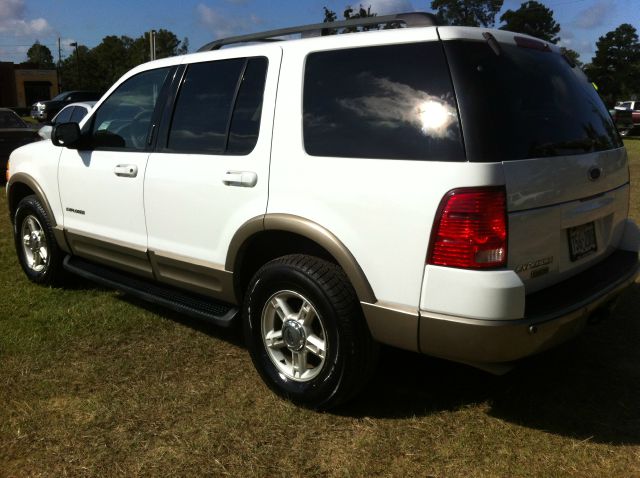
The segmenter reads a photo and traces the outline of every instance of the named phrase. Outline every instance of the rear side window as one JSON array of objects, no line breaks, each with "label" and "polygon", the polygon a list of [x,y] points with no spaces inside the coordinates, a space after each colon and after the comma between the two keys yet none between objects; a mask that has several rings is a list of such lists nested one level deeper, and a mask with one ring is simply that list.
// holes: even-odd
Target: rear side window
[{"label": "rear side window", "polygon": [[193,64],[188,66],[176,103],[168,139],[167,149],[176,152],[210,154],[249,154],[257,142],[267,66],[267,59],[262,57],[249,59],[243,58]]},{"label": "rear side window", "polygon": [[609,114],[593,87],[579,69],[571,67],[562,56],[554,52],[501,44],[499,56],[484,42],[458,40],[444,42],[445,51],[450,65],[462,122],[467,157],[470,161],[487,162],[581,154],[620,147],[621,143]]},{"label": "rear side window", "polygon": [[413,160],[460,161],[465,160],[453,90],[442,47],[439,42],[419,43],[358,48],[311,53],[306,62],[303,101],[303,129],[305,150],[308,154],[316,156]]}]

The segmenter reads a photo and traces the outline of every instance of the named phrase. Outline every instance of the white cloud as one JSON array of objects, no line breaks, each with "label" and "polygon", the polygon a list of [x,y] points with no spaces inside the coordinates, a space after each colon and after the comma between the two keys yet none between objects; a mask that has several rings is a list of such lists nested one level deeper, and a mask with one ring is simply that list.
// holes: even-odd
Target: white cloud
[{"label": "white cloud", "polygon": [[50,33],[52,29],[47,20],[43,18],[29,19],[25,18],[25,0],[0,0],[0,33],[6,33],[18,36],[32,36]]},{"label": "white cloud", "polygon": [[614,7],[611,1],[607,0],[600,0],[578,13],[577,17],[573,23],[577,27],[587,29],[603,25],[612,11],[613,7]]},{"label": "white cloud", "polygon": [[[369,6],[371,6],[371,11],[376,13],[379,15],[385,15],[397,13],[411,12],[415,11],[415,8],[410,0],[370,0],[368,1],[364,1],[360,3],[365,9]],[[355,4],[354,8],[358,6]]]},{"label": "white cloud", "polygon": [[222,38],[245,33],[249,33],[254,30],[256,26],[263,22],[257,15],[251,15],[248,17],[231,14],[227,14],[201,3],[196,6],[196,11],[200,21],[208,30],[212,32],[215,38]]}]

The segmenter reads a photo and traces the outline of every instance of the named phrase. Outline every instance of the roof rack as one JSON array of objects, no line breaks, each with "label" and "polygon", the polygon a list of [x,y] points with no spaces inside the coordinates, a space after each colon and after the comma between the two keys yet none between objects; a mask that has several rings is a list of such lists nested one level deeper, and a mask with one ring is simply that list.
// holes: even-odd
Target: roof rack
[{"label": "roof rack", "polygon": [[387,24],[403,24],[407,27],[416,27],[433,26],[437,25],[436,16],[430,13],[420,12],[412,12],[390,15],[359,18],[342,21],[319,23],[286,28],[250,34],[219,39],[206,44],[199,49],[198,52],[216,50],[224,46],[232,44],[252,42],[261,42],[280,41],[277,37],[294,34],[301,34],[305,37],[321,36],[328,35],[330,30],[342,28]]}]

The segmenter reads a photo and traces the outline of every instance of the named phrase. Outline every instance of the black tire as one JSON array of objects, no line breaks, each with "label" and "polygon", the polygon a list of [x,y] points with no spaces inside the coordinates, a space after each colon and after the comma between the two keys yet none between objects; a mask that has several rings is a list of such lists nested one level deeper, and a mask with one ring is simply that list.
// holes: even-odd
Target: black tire
[{"label": "black tire", "polygon": [[[264,265],[254,276],[249,285],[243,306],[243,323],[245,338],[253,363],[266,384],[279,395],[297,404],[315,409],[328,409],[348,401],[360,390],[370,377],[377,362],[378,348],[367,327],[355,292],[343,270],[334,264],[315,257],[303,255],[289,255],[274,260]],[[302,304],[309,303],[315,310],[318,323],[313,323],[324,339],[324,362],[312,353],[309,358],[321,363],[302,368],[315,375],[307,380],[290,376],[279,367],[286,367],[285,361],[278,362],[273,357],[273,349],[284,356],[293,352],[287,343],[284,322],[273,308],[273,316],[282,321],[280,348],[268,349],[264,335],[263,325],[269,316],[267,304],[273,304],[278,294],[286,294]],[[304,344],[303,348],[306,358],[308,345],[314,332],[302,333]]]},{"label": "black tire", "polygon": [[[55,239],[51,222],[44,208],[35,195],[30,195],[20,201],[15,211],[13,228],[15,245],[20,265],[27,276],[32,282],[44,285],[57,286],[62,284],[66,275],[62,263],[65,254],[59,247]],[[39,242],[46,247],[47,254],[45,259],[41,261],[41,267],[35,267],[29,262],[24,241],[23,228],[28,218],[36,219],[38,227],[41,232]]]}]

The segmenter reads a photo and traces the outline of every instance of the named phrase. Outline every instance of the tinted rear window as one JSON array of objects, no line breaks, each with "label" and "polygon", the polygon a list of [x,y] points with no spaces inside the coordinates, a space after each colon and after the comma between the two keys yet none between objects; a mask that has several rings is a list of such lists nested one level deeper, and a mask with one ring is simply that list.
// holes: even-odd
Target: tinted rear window
[{"label": "tinted rear window", "polygon": [[453,90],[442,47],[439,42],[419,43],[346,49],[313,53],[308,56],[306,63],[303,102],[303,128],[305,149],[309,155],[336,157],[463,161],[464,156]]},{"label": "tinted rear window", "polygon": [[622,145],[607,110],[593,87],[579,69],[573,68],[557,53],[501,44],[501,52],[498,57],[485,42],[452,41],[444,42],[446,54],[450,65],[462,123],[467,158],[471,161],[502,161],[576,154],[613,149]]}]

